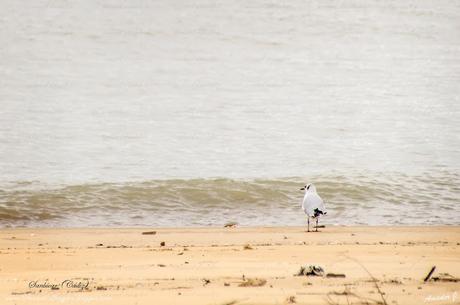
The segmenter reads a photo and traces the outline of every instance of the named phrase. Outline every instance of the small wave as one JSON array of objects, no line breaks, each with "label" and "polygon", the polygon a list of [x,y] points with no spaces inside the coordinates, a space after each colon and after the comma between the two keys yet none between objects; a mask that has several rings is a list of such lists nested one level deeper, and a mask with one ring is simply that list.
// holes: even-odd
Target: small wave
[{"label": "small wave", "polygon": [[0,225],[7,227],[28,226],[139,226],[145,225],[170,226],[220,225],[230,220],[238,222],[243,225],[301,225],[305,222],[299,206],[304,194],[298,189],[309,181],[315,183],[329,210],[328,216],[324,220],[329,223],[346,225],[353,224],[383,225],[388,224],[460,224],[459,193],[459,175],[455,173],[442,172],[413,176],[401,174],[339,176],[317,176],[306,179],[298,177],[273,179],[238,180],[221,178],[217,179],[187,179],[155,180],[132,183],[108,183],[73,185],[52,189],[35,187],[36,183],[22,182],[4,187],[0,192]]}]

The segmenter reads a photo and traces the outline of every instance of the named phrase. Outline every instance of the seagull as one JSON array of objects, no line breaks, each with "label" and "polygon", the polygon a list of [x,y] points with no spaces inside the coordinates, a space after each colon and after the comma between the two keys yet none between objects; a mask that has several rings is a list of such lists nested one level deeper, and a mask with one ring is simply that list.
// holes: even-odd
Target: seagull
[{"label": "seagull", "polygon": [[326,215],[326,211],[325,208],[324,203],[321,197],[317,194],[315,186],[312,184],[307,184],[299,190],[305,190],[305,193],[302,204],[302,208],[307,216],[308,232],[310,232],[309,226],[310,224],[310,218],[315,219],[316,221],[316,231],[318,231],[318,220],[321,215]]}]

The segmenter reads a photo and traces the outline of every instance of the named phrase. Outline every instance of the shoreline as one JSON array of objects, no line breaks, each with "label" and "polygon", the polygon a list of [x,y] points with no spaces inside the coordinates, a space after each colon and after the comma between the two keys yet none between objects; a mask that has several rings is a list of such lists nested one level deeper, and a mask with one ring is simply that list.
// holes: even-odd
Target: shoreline
[{"label": "shoreline", "polygon": [[[458,281],[422,281],[434,265],[433,279],[447,273],[457,280],[460,276],[460,226],[328,226],[317,232],[306,233],[304,227],[242,227],[230,228],[208,227],[159,228],[147,227],[113,228],[5,228],[0,231],[0,298],[4,304],[59,304],[64,301],[71,304],[171,304],[318,304],[377,303],[398,304],[442,304],[460,302]],[[332,273],[338,277],[314,276],[295,276],[301,267],[310,265],[321,266],[325,274]]]},{"label": "shoreline", "polygon": [[[145,229],[147,230],[151,229],[158,230],[188,230],[186,229],[198,230],[202,229],[204,230],[225,229],[225,225],[215,225],[203,226],[199,225],[195,226],[149,226],[141,225],[139,226],[35,226],[13,227],[6,227],[0,228],[0,235],[3,231],[12,230],[10,231],[19,230],[141,230]],[[390,224],[366,225],[365,224],[359,225],[348,225],[344,224],[334,225],[327,223],[320,223],[319,226],[325,226],[325,229],[338,228],[353,228],[357,229],[364,228],[368,229],[387,228],[445,228],[460,227],[460,224],[431,224],[425,225],[413,224],[415,225],[405,224],[398,225]],[[235,222],[237,225],[232,228],[245,229],[298,229],[307,228],[307,225],[303,226],[295,225],[291,226],[273,225],[260,225],[251,226],[241,225]]]}]

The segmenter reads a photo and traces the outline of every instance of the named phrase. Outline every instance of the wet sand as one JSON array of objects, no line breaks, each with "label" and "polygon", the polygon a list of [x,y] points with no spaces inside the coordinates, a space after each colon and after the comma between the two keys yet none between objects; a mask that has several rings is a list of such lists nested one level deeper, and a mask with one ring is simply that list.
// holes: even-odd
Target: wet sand
[{"label": "wet sand", "polygon": [[[306,233],[305,228],[293,227],[259,228],[173,228],[85,229],[5,229],[0,231],[0,304],[7,304],[152,304],[386,304],[455,304],[460,302],[460,284],[455,278],[460,276],[460,226],[443,227],[326,227],[319,232]],[[325,273],[342,274],[346,277],[296,276],[301,266],[312,265],[323,267]],[[433,266],[437,266],[428,282],[422,281]]]}]

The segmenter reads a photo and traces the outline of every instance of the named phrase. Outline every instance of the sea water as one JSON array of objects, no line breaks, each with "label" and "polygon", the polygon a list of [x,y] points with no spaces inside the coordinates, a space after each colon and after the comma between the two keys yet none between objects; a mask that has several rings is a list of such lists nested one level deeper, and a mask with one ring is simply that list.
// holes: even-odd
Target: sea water
[{"label": "sea water", "polygon": [[171,226],[220,225],[234,220],[243,225],[300,225],[306,223],[300,204],[304,194],[298,189],[307,183],[315,184],[329,211],[322,221],[331,224],[401,224],[460,224],[460,1],[356,1],[241,1],[179,0],[157,1],[68,1],[64,0],[28,1],[7,0],[0,3],[0,226],[129,226],[148,225]]}]

